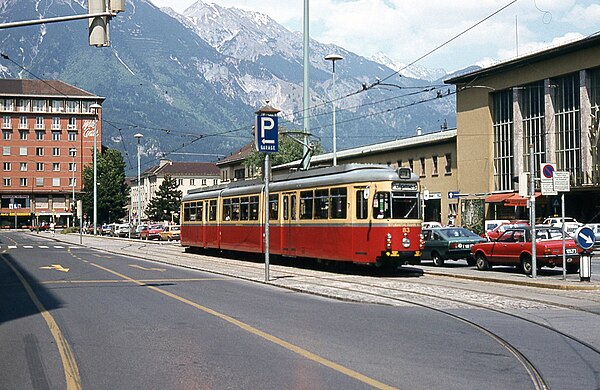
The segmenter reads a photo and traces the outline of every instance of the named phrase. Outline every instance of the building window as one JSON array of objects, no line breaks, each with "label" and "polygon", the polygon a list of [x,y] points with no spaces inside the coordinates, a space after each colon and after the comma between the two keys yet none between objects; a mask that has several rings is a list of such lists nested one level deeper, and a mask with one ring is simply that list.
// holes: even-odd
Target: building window
[{"label": "building window", "polygon": [[8,146],[3,146],[3,155],[5,156],[9,156],[11,153],[11,148]]},{"label": "building window", "polygon": [[414,160],[412,159],[408,159],[408,163],[410,170],[414,172]]},{"label": "building window", "polygon": [[68,166],[69,166],[69,171],[74,172],[72,171],[76,171],[76,163],[71,162]]},{"label": "building window", "polygon": [[42,178],[38,177],[37,179],[36,177],[36,187],[43,187],[44,185],[44,178]]},{"label": "building window", "polygon": [[20,140],[27,140],[28,138],[28,131],[19,131],[19,134]]},{"label": "building window", "polygon": [[27,116],[20,116],[19,121],[19,128],[22,129],[28,129]]},{"label": "building window", "polygon": [[20,165],[20,171],[27,171],[28,169],[28,164],[25,162],[21,162]]},{"label": "building window", "polygon": [[533,145],[534,159],[533,171],[536,177],[539,177],[541,163],[545,162],[546,144],[544,116],[545,117],[544,85],[543,81],[526,86],[523,88],[520,101],[520,106],[523,119],[522,121],[523,127],[523,144],[524,170],[531,173],[530,162],[530,152],[529,145]]},{"label": "building window", "polygon": [[36,121],[35,128],[38,129],[45,129],[44,121],[44,117],[40,116],[38,116],[36,117]]},{"label": "building window", "polygon": [[183,186],[183,179],[177,179],[178,186]]},{"label": "building window", "polygon": [[44,154],[44,148],[40,147],[37,147],[36,150],[36,156],[43,156]]},{"label": "building window", "polygon": [[438,157],[439,156],[436,155],[432,156],[432,176],[438,176]]},{"label": "building window", "polygon": [[28,112],[30,109],[30,100],[28,99],[18,99],[17,101],[18,111],[23,112]]},{"label": "building window", "polygon": [[10,129],[12,128],[11,121],[11,117],[9,116],[3,116],[3,120],[2,127],[4,129]]},{"label": "building window", "polygon": [[13,99],[0,99],[0,110],[5,111],[13,111]]},{"label": "building window", "polygon": [[425,159],[424,157],[420,157],[420,177],[424,177],[426,176],[426,172]]},{"label": "building window", "polygon": [[494,93],[492,96],[492,114],[494,141],[494,191],[513,190],[513,183],[512,179],[513,175],[514,157],[513,136],[513,117],[512,90],[507,90]]},{"label": "building window", "polygon": [[27,147],[20,147],[19,150],[19,155],[22,156],[27,156],[28,154]]},{"label": "building window", "polygon": [[77,118],[75,117],[70,117],[68,120],[68,124],[67,129],[71,130],[75,130],[77,125]]},{"label": "building window", "polygon": [[28,182],[27,178],[20,178],[20,185],[21,187],[25,187],[29,184],[26,183]]},{"label": "building window", "polygon": [[3,170],[6,171],[11,171],[11,163],[9,162],[4,162],[3,165]]},{"label": "building window", "polygon": [[201,185],[204,186],[208,185],[207,184],[207,179],[202,179],[201,181]]},{"label": "building window", "polygon": [[52,149],[52,155],[55,156],[60,156],[60,148],[56,147]]},{"label": "building window", "polygon": [[66,112],[70,113],[74,113],[78,112],[78,104],[79,102],[75,100],[68,100],[66,103]]},{"label": "building window", "polygon": [[64,110],[64,101],[62,100],[52,100],[52,112],[63,112]]},{"label": "building window", "polygon": [[448,175],[452,173],[452,159],[451,154],[445,154],[445,174]]},{"label": "building window", "polygon": [[52,170],[56,172],[56,171],[60,171],[60,163],[52,163]]},{"label": "building window", "polygon": [[234,170],[234,178],[238,180],[244,179],[245,175],[245,170],[243,169],[238,169]]},{"label": "building window", "polygon": [[190,186],[196,185],[193,183],[195,183],[195,179],[191,178],[193,179],[190,179]]},{"label": "building window", "polygon": [[52,131],[52,140],[55,141],[60,141],[61,132],[59,131]]},{"label": "building window", "polygon": [[69,131],[68,134],[68,141],[76,141],[77,139],[77,133],[73,131]]},{"label": "building window", "polygon": [[[594,130],[600,128],[600,68],[598,68],[590,71],[590,100],[592,120],[591,126]],[[598,185],[600,182],[600,145],[592,143],[591,147],[592,163],[592,183]]]},{"label": "building window", "polygon": [[36,131],[36,140],[44,140],[45,136],[45,132],[43,131]]},{"label": "building window", "polygon": [[52,186],[55,187],[59,187],[60,185],[60,178],[52,178]]},{"label": "building window", "polygon": [[76,187],[76,178],[74,178],[70,177],[68,182],[69,187]]},{"label": "building window", "polygon": [[36,164],[36,171],[44,171],[44,163],[38,162]]},{"label": "building window", "polygon": [[32,107],[34,112],[45,112],[46,110],[46,100],[37,99],[33,99],[32,102]]},{"label": "building window", "polygon": [[12,136],[12,131],[6,130],[2,130],[3,140],[8,141],[6,140],[11,140]]},{"label": "building window", "polygon": [[3,178],[3,186],[8,187],[12,186],[11,185],[11,179],[9,178]]},{"label": "building window", "polygon": [[60,122],[60,117],[52,117],[52,123],[51,127],[54,131],[55,130],[61,129]]},{"label": "building window", "polygon": [[562,171],[570,171],[574,186],[583,184],[583,176],[581,160],[581,138],[580,105],[579,76],[577,73],[560,78],[551,80],[556,86],[555,93],[553,98],[555,111],[554,120],[556,128],[556,152],[557,170]]},{"label": "building window", "polygon": [[401,160],[397,160],[397,167],[402,167],[402,165],[403,161]]}]

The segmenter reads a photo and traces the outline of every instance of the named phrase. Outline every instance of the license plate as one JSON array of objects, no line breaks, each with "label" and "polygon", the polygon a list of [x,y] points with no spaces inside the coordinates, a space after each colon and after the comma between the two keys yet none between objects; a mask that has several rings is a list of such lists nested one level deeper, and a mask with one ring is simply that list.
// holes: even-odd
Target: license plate
[{"label": "license plate", "polygon": [[570,249],[566,249],[566,254],[576,254],[577,252],[578,251],[574,248],[568,248]]}]

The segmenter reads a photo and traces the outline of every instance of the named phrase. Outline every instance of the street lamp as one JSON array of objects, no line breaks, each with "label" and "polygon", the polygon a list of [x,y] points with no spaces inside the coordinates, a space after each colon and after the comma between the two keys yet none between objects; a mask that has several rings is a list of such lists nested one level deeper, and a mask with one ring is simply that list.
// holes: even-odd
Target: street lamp
[{"label": "street lamp", "polygon": [[332,97],[333,123],[333,166],[337,166],[336,145],[336,95],[335,84],[336,80],[335,71],[335,62],[338,60],[342,60],[343,58],[342,56],[335,54],[328,54],[324,59],[332,62],[332,76],[333,80],[332,85],[333,92],[332,93]]},{"label": "street lamp", "polygon": [[94,135],[93,158],[93,227],[94,231],[93,234],[97,236],[97,136],[98,130],[97,126],[98,118],[98,110],[102,108],[100,104],[94,103],[89,107],[93,112],[95,116],[94,121]]},{"label": "street lamp", "polygon": [[133,136],[137,139],[137,187],[138,193],[137,214],[137,221],[136,225],[139,225],[141,220],[141,189],[140,178],[141,174],[140,169],[140,141],[142,137],[143,139],[143,134],[139,133],[138,133]]},{"label": "street lamp", "polygon": [[71,184],[72,188],[72,202],[71,206],[72,216],[73,227],[75,227],[75,212],[74,214],[75,208],[75,163],[76,149],[74,148],[69,148],[69,153],[72,158],[72,163],[71,167],[72,173],[72,180]]}]

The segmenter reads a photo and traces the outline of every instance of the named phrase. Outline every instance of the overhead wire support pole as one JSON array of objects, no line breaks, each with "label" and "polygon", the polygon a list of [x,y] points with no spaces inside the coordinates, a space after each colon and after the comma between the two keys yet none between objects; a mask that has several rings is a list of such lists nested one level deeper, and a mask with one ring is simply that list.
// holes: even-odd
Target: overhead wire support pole
[{"label": "overhead wire support pole", "polygon": [[[304,145],[308,145],[308,135],[310,132],[309,111],[310,99],[309,76],[309,69],[310,65],[309,52],[310,37],[309,32],[309,0],[304,0],[303,50],[303,68],[304,72],[303,77],[303,112],[304,120],[303,118],[304,141]],[[308,154],[308,147],[303,147],[303,155]],[[304,170],[308,169],[308,166],[302,166],[303,171]]]},{"label": "overhead wire support pole", "polygon": [[99,13],[67,16],[51,18],[33,20],[16,22],[4,23],[0,24],[0,29],[5,29],[9,28],[27,26],[60,22],[76,20],[87,19],[98,17],[111,17],[116,16],[116,13],[108,12],[101,12]]}]

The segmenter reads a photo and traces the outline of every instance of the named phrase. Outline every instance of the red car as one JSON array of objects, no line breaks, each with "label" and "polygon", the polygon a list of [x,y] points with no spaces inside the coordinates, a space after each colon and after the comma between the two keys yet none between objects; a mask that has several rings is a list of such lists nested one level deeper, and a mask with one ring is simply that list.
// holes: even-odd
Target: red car
[{"label": "red car", "polygon": [[[526,226],[515,228],[510,228],[500,235],[497,240],[472,245],[471,251],[476,261],[477,270],[488,270],[495,265],[513,265],[521,268],[528,275],[532,273],[531,234],[531,227]],[[551,227],[536,227],[536,263],[538,268],[562,266],[562,229]],[[578,271],[580,257],[577,246],[574,240],[567,236],[565,240],[566,258],[566,269],[570,274]]]},{"label": "red car", "polygon": [[514,223],[500,224],[493,229],[482,234],[481,233],[481,237],[486,238],[491,241],[494,241],[508,229],[511,228],[520,228],[529,226],[529,222],[516,222]]},{"label": "red car", "polygon": [[146,229],[141,231],[140,234],[140,238],[145,240],[158,239],[160,238],[160,232],[164,231],[164,226],[161,224],[153,224],[155,225],[151,225]]}]

